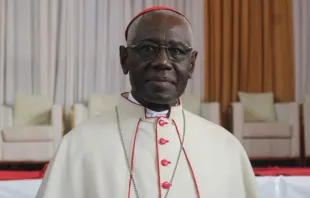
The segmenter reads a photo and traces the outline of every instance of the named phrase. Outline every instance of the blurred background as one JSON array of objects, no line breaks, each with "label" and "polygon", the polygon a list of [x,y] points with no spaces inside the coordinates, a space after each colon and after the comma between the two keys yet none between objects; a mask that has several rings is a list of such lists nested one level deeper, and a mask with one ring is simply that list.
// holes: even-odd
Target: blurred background
[{"label": "blurred background", "polygon": [[[41,178],[43,166],[50,161],[63,135],[80,123],[105,109],[112,108],[116,105],[120,93],[130,91],[128,77],[123,75],[120,65],[118,46],[126,44],[124,33],[127,25],[132,18],[143,9],[155,5],[164,5],[174,8],[184,14],[191,22],[194,35],[194,47],[198,52],[197,65],[194,75],[182,97],[184,108],[226,128],[241,141],[255,169],[257,176],[286,175],[309,175],[310,157],[310,0],[79,0],[0,0],[0,127],[1,131],[0,152],[0,167],[9,174],[0,174],[4,180],[12,179]],[[287,197],[300,198],[296,194],[281,194],[281,198]],[[267,198],[274,197],[265,190]],[[21,187],[16,187],[18,193]],[[304,197],[310,197],[310,193]]]}]

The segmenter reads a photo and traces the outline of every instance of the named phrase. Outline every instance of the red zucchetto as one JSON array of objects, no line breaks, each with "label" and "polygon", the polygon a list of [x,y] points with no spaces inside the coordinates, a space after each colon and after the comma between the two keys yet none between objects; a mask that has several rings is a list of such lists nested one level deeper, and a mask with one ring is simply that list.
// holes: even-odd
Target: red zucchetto
[{"label": "red zucchetto", "polygon": [[136,15],[130,22],[127,26],[125,33],[125,37],[127,41],[128,31],[128,30],[130,26],[135,20],[136,19],[142,15],[152,11],[162,10],[166,10],[171,11],[180,15],[183,17],[190,23],[190,21],[181,13],[169,7],[161,6],[152,6],[154,7],[150,7],[145,9]]}]

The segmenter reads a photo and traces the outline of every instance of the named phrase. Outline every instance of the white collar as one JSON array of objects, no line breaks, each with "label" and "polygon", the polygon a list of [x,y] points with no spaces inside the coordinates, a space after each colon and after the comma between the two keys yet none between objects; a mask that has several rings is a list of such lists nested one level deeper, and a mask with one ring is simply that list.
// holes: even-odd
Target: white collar
[{"label": "white collar", "polygon": [[[169,112],[169,110],[167,110],[159,112],[154,111],[146,108],[146,117],[156,117],[167,116]],[[132,95],[130,91],[128,95],[128,100],[129,100],[134,103],[139,104],[140,104]]]}]

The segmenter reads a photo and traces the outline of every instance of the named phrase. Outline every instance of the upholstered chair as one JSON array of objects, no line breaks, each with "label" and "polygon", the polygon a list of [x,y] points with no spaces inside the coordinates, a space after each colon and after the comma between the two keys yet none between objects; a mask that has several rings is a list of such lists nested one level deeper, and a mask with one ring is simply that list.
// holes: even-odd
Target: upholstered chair
[{"label": "upholstered chair", "polygon": [[242,143],[248,155],[252,159],[300,159],[300,130],[299,107],[296,102],[278,103],[274,103],[274,98],[273,93],[246,93],[240,92],[239,94],[240,102],[232,103],[232,115],[233,133]]},{"label": "upholstered chair", "polygon": [[52,98],[25,94],[17,94],[15,98],[14,106],[6,106],[4,105],[0,106],[0,123],[2,139],[0,145],[0,160],[8,162],[46,162],[51,160],[60,143],[64,130],[63,121],[64,115],[63,106],[54,104]]}]

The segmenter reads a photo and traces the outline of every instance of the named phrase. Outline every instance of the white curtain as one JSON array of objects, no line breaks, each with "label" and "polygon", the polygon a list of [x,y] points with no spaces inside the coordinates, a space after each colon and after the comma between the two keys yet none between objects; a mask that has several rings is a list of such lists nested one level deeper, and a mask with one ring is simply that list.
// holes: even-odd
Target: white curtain
[{"label": "white curtain", "polygon": [[22,92],[49,95],[53,97],[56,103],[64,104],[68,110],[74,102],[82,102],[88,99],[91,93],[118,93],[130,90],[128,78],[123,75],[120,67],[118,46],[125,44],[124,33],[126,27],[131,18],[143,9],[153,5],[164,5],[172,7],[183,13],[188,17],[192,24],[195,39],[194,48],[199,51],[196,70],[186,92],[203,96],[204,74],[203,75],[204,33],[203,21],[204,15],[203,0],[189,1],[185,0],[56,0],[0,0],[0,103],[5,104],[12,104],[16,93]]},{"label": "white curtain", "polygon": [[310,94],[310,0],[293,0],[293,16],[294,32],[295,68],[295,79],[296,101],[300,102],[304,101],[305,94]]},{"label": "white curtain", "polygon": [[[48,22],[46,0],[24,0],[20,1],[16,0],[0,0],[0,101],[2,105],[3,103],[10,104],[13,102],[15,93],[20,93],[20,92],[40,94],[51,95],[51,87],[54,82],[53,75],[52,75],[54,67],[51,62],[53,57],[49,54],[52,46],[54,44],[50,38],[51,35],[49,31],[50,26]],[[54,10],[49,10],[50,12]]]}]

